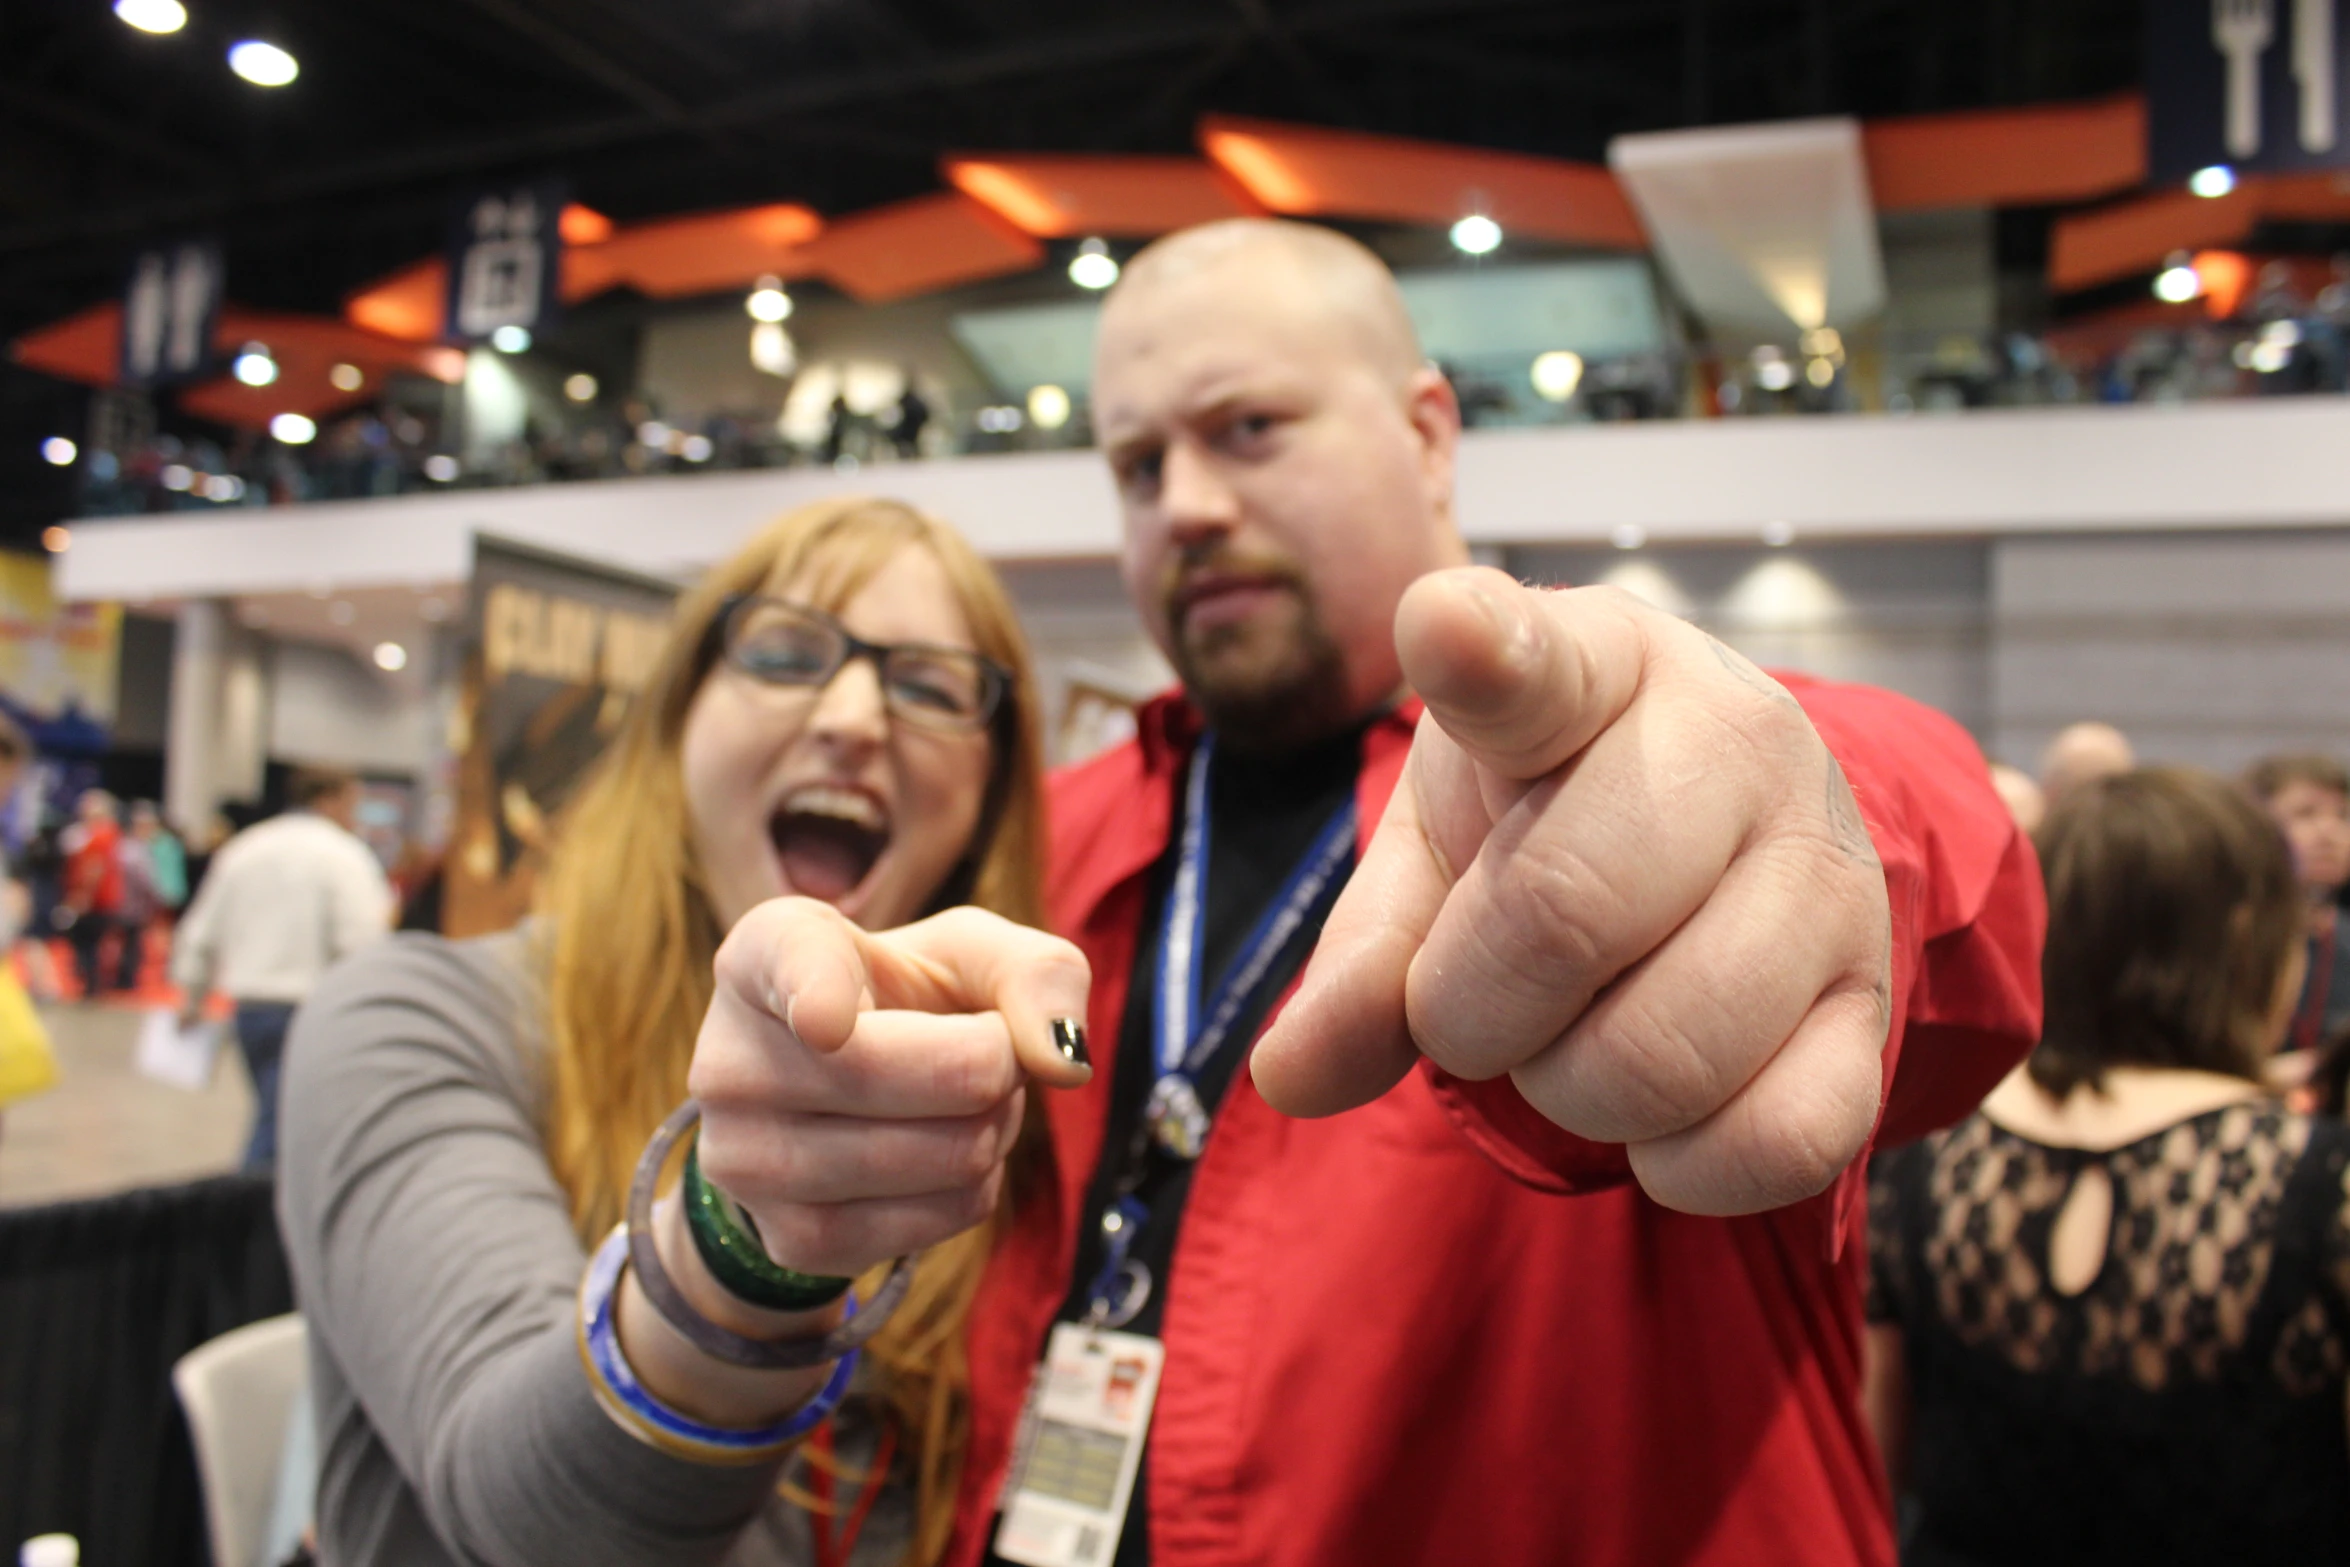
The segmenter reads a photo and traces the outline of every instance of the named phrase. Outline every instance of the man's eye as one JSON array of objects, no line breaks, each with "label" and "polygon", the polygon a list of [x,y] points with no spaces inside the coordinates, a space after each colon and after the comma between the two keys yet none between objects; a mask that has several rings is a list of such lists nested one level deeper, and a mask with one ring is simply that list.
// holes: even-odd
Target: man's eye
[{"label": "man's eye", "polygon": [[1163,465],[1163,454],[1153,453],[1129,459],[1122,467],[1121,480],[1127,488],[1146,488],[1155,487],[1159,481]]}]

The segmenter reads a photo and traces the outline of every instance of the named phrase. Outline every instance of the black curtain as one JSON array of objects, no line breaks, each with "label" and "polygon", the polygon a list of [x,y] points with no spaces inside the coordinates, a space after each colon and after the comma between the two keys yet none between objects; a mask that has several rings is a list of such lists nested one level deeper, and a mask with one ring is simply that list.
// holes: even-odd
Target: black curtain
[{"label": "black curtain", "polygon": [[209,1560],[199,1482],[187,1431],[169,1381],[171,1366],[186,1351],[237,1326],[292,1310],[292,1290],[276,1227],[269,1178],[239,1176],[82,1202],[0,1212],[0,1560],[11,1559],[20,1540],[51,1530],[76,1535],[88,1567],[204,1567]]}]

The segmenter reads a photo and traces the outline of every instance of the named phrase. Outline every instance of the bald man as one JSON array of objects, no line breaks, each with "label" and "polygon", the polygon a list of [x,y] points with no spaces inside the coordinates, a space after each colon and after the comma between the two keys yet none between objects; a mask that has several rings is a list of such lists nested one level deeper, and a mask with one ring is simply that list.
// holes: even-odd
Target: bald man
[{"label": "bald man", "polygon": [[[1609,589],[1541,593],[1467,564],[1452,498],[1460,415],[1446,381],[1424,363],[1391,276],[1360,246],[1320,229],[1248,220],[1173,235],[1134,259],[1101,319],[1093,416],[1123,506],[1125,583],[1184,686],[1142,710],[1137,739],[1055,780],[1049,905],[1074,954],[969,913],[876,935],[801,903],[758,911],[730,936],[740,1006],[714,1009],[696,1064],[707,1172],[751,1210],[780,1262],[838,1274],[947,1237],[995,1204],[1004,1152],[982,1141],[932,1179],[782,1156],[777,1118],[810,1108],[886,1139],[873,1084],[807,1070],[762,1100],[744,1087],[809,1049],[890,1062],[910,1085],[977,1070],[960,1051],[1004,1053],[1038,1083],[1051,1160],[1015,1193],[969,1322],[970,1405],[952,1564],[1892,1563],[1884,1488],[1860,1412],[1857,1199],[1871,1129],[1898,1139],[1963,1115],[2035,1037],[2040,907],[2033,863],[1961,731],[1889,694],[1767,675],[1693,628]],[[890,1009],[961,1007],[965,1033],[902,1026]]]},{"label": "bald man", "polygon": [[2133,747],[2121,730],[2102,722],[2080,722],[2066,727],[2055,736],[2041,757],[2041,785],[2045,801],[2052,806],[2074,788],[2102,777],[2127,772],[2137,766]]}]

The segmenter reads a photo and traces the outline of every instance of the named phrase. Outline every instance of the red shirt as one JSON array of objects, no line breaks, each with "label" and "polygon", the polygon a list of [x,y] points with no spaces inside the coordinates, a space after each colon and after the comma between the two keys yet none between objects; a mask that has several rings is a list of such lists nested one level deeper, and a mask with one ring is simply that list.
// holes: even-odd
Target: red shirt
[{"label": "red shirt", "polygon": [[122,835],[118,825],[102,818],[95,823],[77,825],[64,869],[65,902],[78,913],[114,914],[122,906],[124,892],[124,878],[120,855]]},{"label": "red shirt", "polygon": [[[1157,1567],[1322,1567],[1384,1563],[1889,1564],[1894,1557],[1884,1483],[1859,1406],[1862,1248],[1856,1244],[1865,1158],[1824,1196],[1777,1213],[1721,1221],[1661,1209],[1633,1187],[1621,1149],[1572,1137],[1530,1111],[1507,1080],[1465,1085],[1425,1065],[1377,1103],[1324,1121],[1290,1120],[1266,1106],[1243,1071],[1227,1091],[1187,1199],[1166,1310],[1164,1383],[1153,1422],[1147,1504]],[[1966,1114],[2036,1038],[2044,908],[2033,855],[1992,792],[1980,753],[1948,719],[1891,694],[1784,676],[1846,770],[1885,865],[1893,913],[1895,1015],[1881,1138],[1901,1141]],[[951,1564],[970,1567],[986,1545],[1029,1377],[1074,1268],[1075,1222],[1101,1147],[1116,1052],[1103,1050],[1088,1088],[1046,1095],[1054,1179],[1022,1207],[984,1277],[969,1336],[974,1422]],[[1144,709],[1136,740],[1053,780],[1051,913],[1092,962],[1091,1034],[1116,1040],[1145,910],[1145,876],[1165,848],[1197,716],[1165,697]],[[1379,820],[1409,747],[1415,706],[1369,731],[1358,800],[1365,829]]]}]

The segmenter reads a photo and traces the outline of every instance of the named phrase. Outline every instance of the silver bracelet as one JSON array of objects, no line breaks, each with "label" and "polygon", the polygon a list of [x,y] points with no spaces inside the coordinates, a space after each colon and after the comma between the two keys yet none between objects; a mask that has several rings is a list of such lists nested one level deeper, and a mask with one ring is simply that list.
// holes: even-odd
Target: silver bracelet
[{"label": "silver bracelet", "polygon": [[699,1102],[689,1098],[663,1122],[644,1150],[631,1185],[626,1216],[629,1261],[648,1300],[671,1326],[704,1353],[730,1365],[763,1370],[803,1369],[836,1360],[870,1340],[888,1320],[911,1287],[915,1258],[899,1257],[881,1287],[850,1318],[825,1334],[774,1340],[753,1339],[724,1328],[695,1310],[665,1271],[652,1235],[652,1210],[660,1172],[680,1138],[701,1121]]}]

